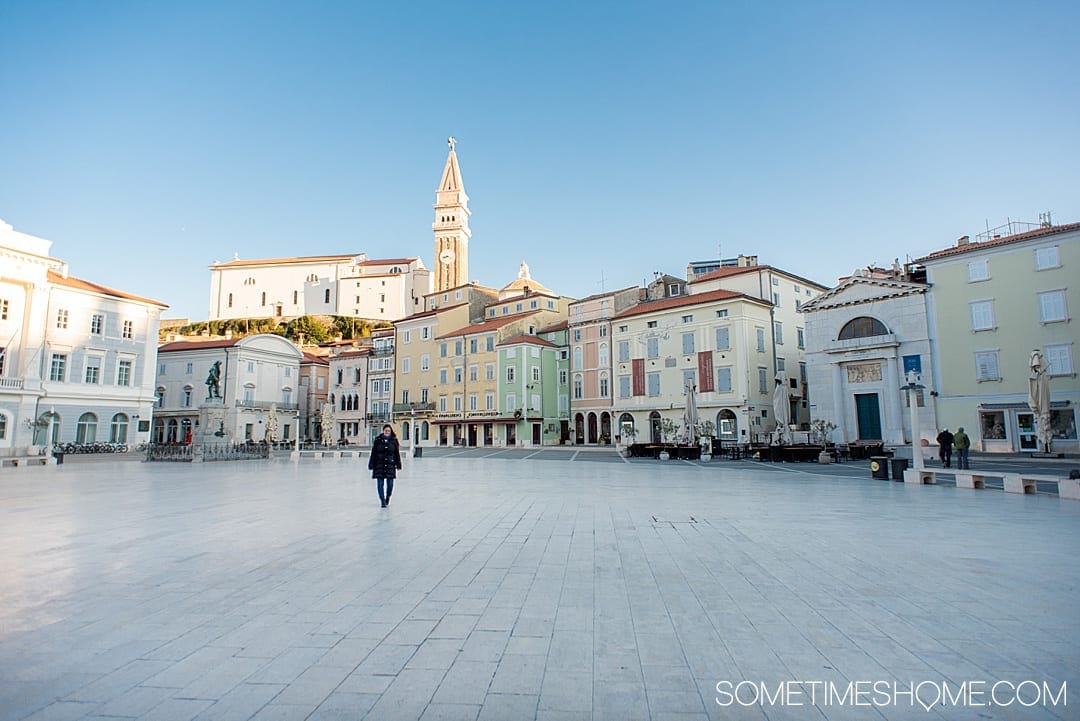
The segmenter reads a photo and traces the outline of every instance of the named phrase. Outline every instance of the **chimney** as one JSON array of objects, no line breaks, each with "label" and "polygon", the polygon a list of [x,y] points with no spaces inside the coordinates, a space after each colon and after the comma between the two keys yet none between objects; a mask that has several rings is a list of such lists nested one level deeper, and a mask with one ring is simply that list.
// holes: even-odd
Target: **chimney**
[{"label": "chimney", "polygon": [[957,239],[956,246],[961,247],[965,246],[969,244],[970,240],[968,235],[964,235]]}]

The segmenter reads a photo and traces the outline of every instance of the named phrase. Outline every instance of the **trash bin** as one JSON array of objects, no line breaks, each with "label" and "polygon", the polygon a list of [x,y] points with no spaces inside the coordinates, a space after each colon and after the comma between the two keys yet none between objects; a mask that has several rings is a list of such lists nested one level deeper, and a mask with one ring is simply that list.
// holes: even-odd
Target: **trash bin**
[{"label": "trash bin", "polygon": [[416,458],[422,457],[423,448],[419,446],[414,446],[413,451],[413,457]]},{"label": "trash bin", "polygon": [[906,458],[895,458],[895,457],[890,460],[892,477],[896,481],[904,481],[904,471],[908,469],[909,465],[909,460]]},{"label": "trash bin", "polygon": [[52,454],[58,465],[64,463],[64,453],[61,451],[53,451]]},{"label": "trash bin", "polygon": [[874,479],[885,480],[889,480],[888,463],[889,459],[885,456],[870,456],[870,470]]}]

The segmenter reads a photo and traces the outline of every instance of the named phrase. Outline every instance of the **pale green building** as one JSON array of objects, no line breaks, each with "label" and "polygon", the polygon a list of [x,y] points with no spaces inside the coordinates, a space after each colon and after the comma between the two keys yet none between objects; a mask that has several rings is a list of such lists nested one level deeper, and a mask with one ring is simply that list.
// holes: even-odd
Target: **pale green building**
[{"label": "pale green building", "polygon": [[1078,450],[1076,406],[1080,401],[1080,383],[1076,375],[1075,354],[1080,332],[1070,316],[1080,308],[1080,223],[1059,226],[1041,225],[1019,232],[1015,224],[972,242],[965,235],[953,246],[915,261],[924,265],[931,290],[928,305],[933,363],[933,387],[939,389],[936,406],[938,425],[954,431],[962,425],[972,438],[974,450],[993,452],[1037,451],[1035,418],[1028,404],[1031,353],[1038,349],[1049,362],[1053,451]]}]

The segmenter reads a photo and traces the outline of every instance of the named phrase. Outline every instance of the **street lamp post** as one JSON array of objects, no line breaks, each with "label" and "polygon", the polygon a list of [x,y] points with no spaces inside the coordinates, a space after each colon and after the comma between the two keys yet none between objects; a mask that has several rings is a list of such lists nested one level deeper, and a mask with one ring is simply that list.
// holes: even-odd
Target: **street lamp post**
[{"label": "street lamp post", "polygon": [[915,370],[909,370],[906,374],[907,384],[904,388],[908,391],[912,440],[912,450],[913,468],[917,471],[922,471],[925,466],[921,450],[918,418],[917,391],[925,388],[919,384],[920,376]]}]

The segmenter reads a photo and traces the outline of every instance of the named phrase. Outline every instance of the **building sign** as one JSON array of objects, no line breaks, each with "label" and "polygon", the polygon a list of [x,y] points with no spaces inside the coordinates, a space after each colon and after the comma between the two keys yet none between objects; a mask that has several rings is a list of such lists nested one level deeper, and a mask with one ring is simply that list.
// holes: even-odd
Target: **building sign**
[{"label": "building sign", "polygon": [[920,374],[922,373],[921,362],[921,355],[906,355],[902,357],[903,361],[903,370],[906,377],[907,372],[914,371]]},{"label": "building sign", "polygon": [[852,383],[881,382],[881,363],[861,363],[859,364],[849,364],[845,366],[847,374],[847,382]]},{"label": "building sign", "polygon": [[698,367],[699,389],[702,392],[709,392],[714,391],[715,387],[714,383],[715,381],[713,371],[713,355],[712,351],[698,352]]},{"label": "building sign", "polygon": [[632,359],[632,387],[634,396],[645,396],[645,390],[644,359]]}]

